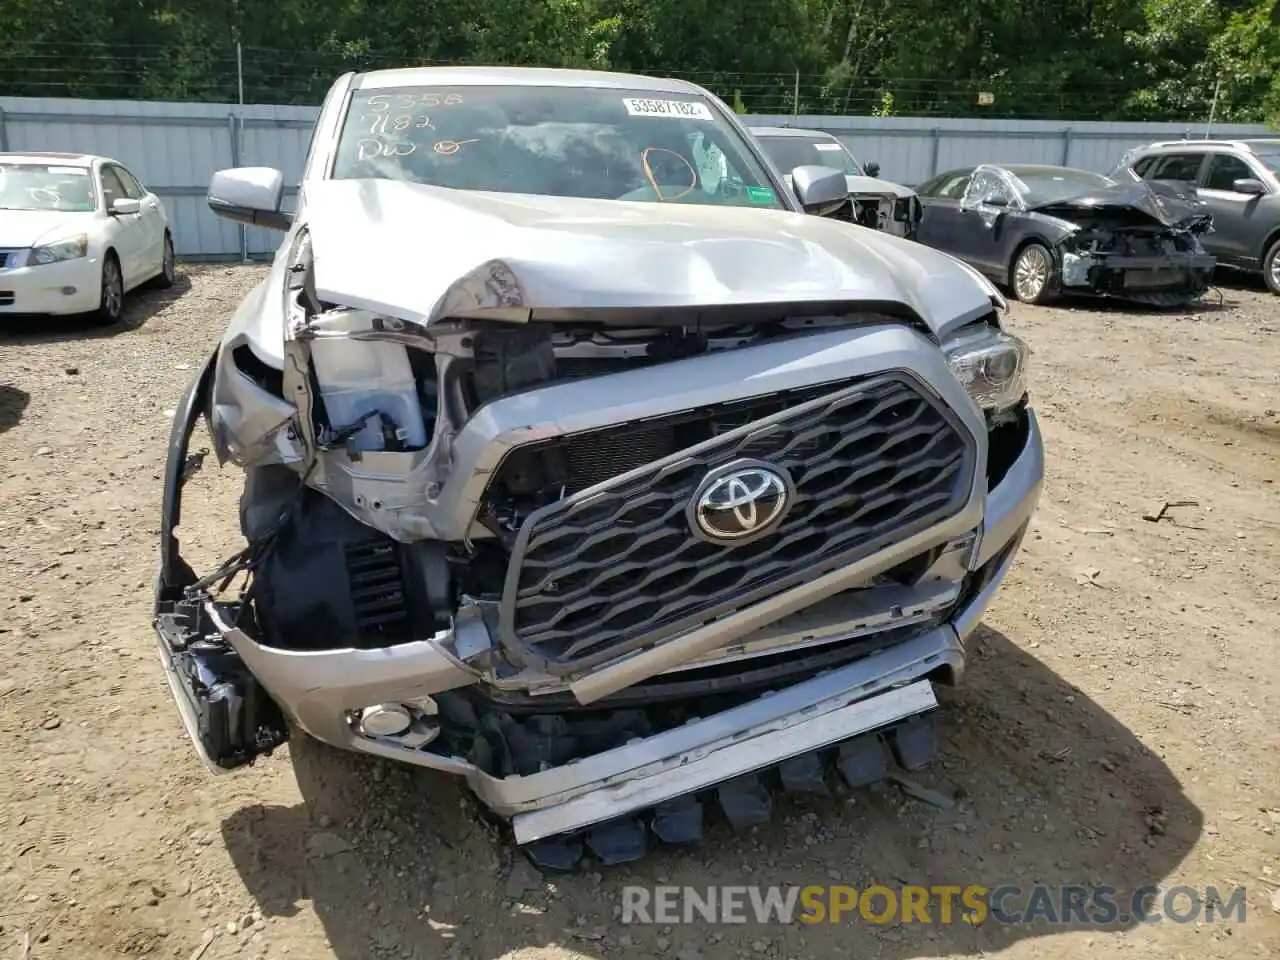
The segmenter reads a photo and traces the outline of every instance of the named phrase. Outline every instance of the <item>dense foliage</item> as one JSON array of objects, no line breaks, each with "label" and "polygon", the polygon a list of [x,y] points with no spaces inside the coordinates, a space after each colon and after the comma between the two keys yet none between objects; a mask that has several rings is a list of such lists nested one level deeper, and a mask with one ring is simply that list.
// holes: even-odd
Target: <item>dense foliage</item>
[{"label": "dense foliage", "polygon": [[0,92],[11,94],[235,101],[242,85],[246,102],[315,103],[334,76],[346,69],[429,62],[533,64],[610,68],[690,77],[752,112],[873,113],[1205,121],[1212,106],[1219,121],[1280,121],[1280,0],[913,0],[438,0],[5,0],[0,6]]}]

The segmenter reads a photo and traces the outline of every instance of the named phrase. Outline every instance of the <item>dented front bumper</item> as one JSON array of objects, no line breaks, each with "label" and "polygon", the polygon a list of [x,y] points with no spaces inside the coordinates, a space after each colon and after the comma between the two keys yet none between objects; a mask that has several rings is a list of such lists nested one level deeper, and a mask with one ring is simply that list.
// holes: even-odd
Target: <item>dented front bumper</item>
[{"label": "dented front bumper", "polygon": [[[860,659],[728,709],[630,743],[530,775],[497,777],[420,739],[367,736],[352,721],[353,713],[368,704],[428,702],[432,696],[483,682],[475,670],[458,657],[454,636],[367,650],[291,651],[262,646],[229,622],[211,605],[207,612],[221,635],[289,717],[316,738],[355,751],[461,775],[489,808],[512,821],[517,840],[524,843],[581,829],[643,809],[654,808],[724,781],[869,735],[926,713],[936,705],[930,682],[955,683],[965,667],[964,640],[973,632],[1010,567],[1039,498],[1044,466],[1042,442],[1035,414],[1027,410],[1028,426],[1022,449],[987,495],[976,525],[977,540],[967,558],[969,590],[948,607],[945,620],[924,625],[908,639]],[[801,610],[811,582],[776,598]],[[177,698],[182,687],[163,639],[160,649]],[[208,761],[190,711],[182,713],[193,741]],[[854,582],[866,571],[849,570],[846,575]],[[885,567],[896,559],[888,555],[876,558]],[[851,619],[848,635],[857,635]]]}]

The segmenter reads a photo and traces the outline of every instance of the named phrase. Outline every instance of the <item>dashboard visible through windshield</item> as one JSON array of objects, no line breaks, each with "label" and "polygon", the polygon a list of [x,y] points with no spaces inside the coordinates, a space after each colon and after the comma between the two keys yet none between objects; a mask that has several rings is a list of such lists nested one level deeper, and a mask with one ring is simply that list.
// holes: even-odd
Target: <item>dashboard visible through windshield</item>
[{"label": "dashboard visible through windshield", "polygon": [[356,91],[349,105],[332,168],[333,179],[383,178],[458,189],[548,196],[788,209],[749,144],[706,99],[693,94],[594,88],[471,85],[447,87],[411,87]]}]

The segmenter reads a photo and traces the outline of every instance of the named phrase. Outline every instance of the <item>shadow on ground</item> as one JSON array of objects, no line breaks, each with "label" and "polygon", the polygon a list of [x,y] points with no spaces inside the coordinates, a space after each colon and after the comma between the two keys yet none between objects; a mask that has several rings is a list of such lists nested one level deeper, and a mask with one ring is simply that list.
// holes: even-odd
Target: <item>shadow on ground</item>
[{"label": "shadow on ground", "polygon": [[29,342],[51,342],[110,338],[134,331],[144,326],[149,320],[191,289],[191,280],[180,271],[172,287],[162,290],[145,286],[126,295],[124,314],[120,322],[109,326],[96,325],[91,318],[84,316],[41,316],[16,314],[0,316],[0,341],[20,343]]},{"label": "shadow on ground", "polygon": [[30,400],[29,394],[15,386],[8,384],[0,384],[0,433],[4,433],[19,423]]},{"label": "shadow on ground", "polygon": [[[768,828],[736,836],[717,818],[696,850],[658,852],[631,866],[552,879],[552,891],[519,859],[509,875],[513,853],[474,819],[458,782],[331,751],[300,750],[296,769],[304,803],[293,808],[259,806],[242,809],[223,823],[224,840],[248,889],[268,916],[292,915],[310,901],[339,960],[393,957],[492,959],[523,948],[566,942],[580,955],[728,959],[745,955],[844,956],[856,937],[856,953],[895,960],[949,954],[979,956],[1024,938],[1054,936],[1084,925],[941,924],[935,909],[931,925],[871,925],[853,915],[838,925],[623,925],[615,919],[624,885],[794,884],[899,885],[979,884],[991,890],[1005,884],[1063,886],[1097,883],[1115,887],[1122,913],[1134,888],[1160,883],[1186,855],[1200,833],[1202,815],[1185,796],[1170,769],[1110,715],[998,632],[983,628],[970,642],[971,664],[964,688],[943,692],[944,753],[934,768],[917,776],[921,783],[960,799],[950,811],[910,799],[891,784],[778,807]],[[1026,899],[1010,895],[1002,904],[1010,913],[1026,908]]]}]

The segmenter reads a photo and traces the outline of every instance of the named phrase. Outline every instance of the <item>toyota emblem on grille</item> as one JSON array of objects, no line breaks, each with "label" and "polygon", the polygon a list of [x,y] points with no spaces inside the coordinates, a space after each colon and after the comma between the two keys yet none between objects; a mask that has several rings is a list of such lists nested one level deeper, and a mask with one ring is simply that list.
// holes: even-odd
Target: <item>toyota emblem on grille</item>
[{"label": "toyota emblem on grille", "polygon": [[719,543],[738,543],[761,535],[776,527],[787,511],[793,498],[794,488],[789,476],[779,469],[764,463],[752,461],[738,461],[709,473],[700,485],[690,505],[691,525],[700,537]]}]

